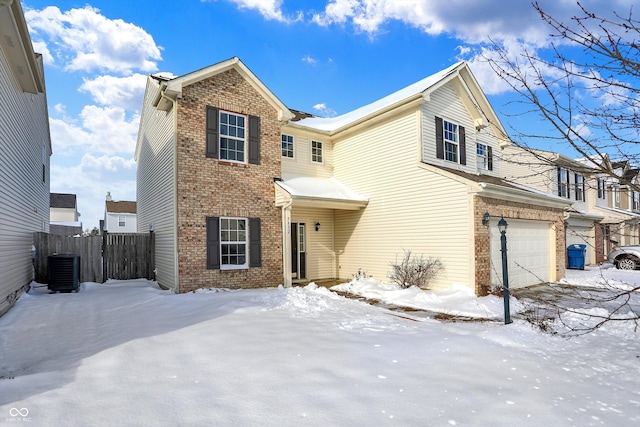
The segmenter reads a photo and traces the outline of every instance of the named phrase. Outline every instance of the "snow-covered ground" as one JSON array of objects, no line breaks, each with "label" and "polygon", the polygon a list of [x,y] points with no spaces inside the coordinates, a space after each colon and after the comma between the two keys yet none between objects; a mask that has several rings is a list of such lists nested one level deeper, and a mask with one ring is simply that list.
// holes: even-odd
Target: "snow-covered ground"
[{"label": "snow-covered ground", "polygon": [[[357,426],[513,426],[633,426],[640,425],[640,337],[630,324],[615,322],[588,334],[569,339],[540,332],[516,316],[513,325],[502,324],[502,299],[495,297],[477,298],[461,286],[443,292],[403,291],[372,281],[353,282],[349,289],[394,304],[496,320],[448,323],[415,314],[395,312],[341,296],[313,285],[302,288],[229,291],[210,290],[180,295],[161,290],[152,282],[140,280],[102,284],[84,283],[79,294],[48,294],[46,287],[32,289],[0,321],[0,424],[44,426],[180,425]],[[568,272],[566,283],[601,286],[604,277],[618,285],[640,283],[640,272],[592,269]],[[514,300],[511,307],[515,312],[521,305]]]}]

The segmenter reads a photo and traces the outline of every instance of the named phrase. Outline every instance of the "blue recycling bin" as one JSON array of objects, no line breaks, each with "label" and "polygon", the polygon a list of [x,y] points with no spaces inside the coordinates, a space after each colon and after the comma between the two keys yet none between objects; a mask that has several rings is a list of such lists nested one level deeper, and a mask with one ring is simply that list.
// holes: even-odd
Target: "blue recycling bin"
[{"label": "blue recycling bin", "polygon": [[586,244],[573,244],[568,246],[567,250],[568,254],[568,269],[577,269],[584,270],[585,262]]}]

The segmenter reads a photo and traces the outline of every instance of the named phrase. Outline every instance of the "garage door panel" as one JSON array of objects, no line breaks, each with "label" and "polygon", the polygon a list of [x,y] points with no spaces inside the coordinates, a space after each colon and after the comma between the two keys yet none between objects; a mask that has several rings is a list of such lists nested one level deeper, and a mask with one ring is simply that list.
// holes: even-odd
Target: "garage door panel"
[{"label": "garage door panel", "polygon": [[[508,228],[506,233],[507,239],[507,246],[509,281],[510,288],[518,288],[550,281],[551,252],[549,247],[551,229],[550,224],[545,222],[514,220],[507,220]],[[491,283],[495,286],[502,286],[502,265],[500,235],[497,226],[497,220],[492,220],[490,225],[491,247]]]}]

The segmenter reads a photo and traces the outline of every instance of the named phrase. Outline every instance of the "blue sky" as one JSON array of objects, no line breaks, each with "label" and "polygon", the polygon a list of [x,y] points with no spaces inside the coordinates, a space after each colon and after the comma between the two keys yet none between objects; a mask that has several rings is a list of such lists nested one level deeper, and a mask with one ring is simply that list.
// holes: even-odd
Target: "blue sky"
[{"label": "blue sky", "polygon": [[[523,131],[541,126],[534,116],[514,116],[513,94],[479,57],[491,37],[514,56],[525,48],[544,56],[550,30],[541,20],[528,0],[447,0],[197,0],[21,0],[35,50],[44,54],[53,154],[51,161],[51,191],[76,193],[84,229],[96,227],[104,212],[104,199],[108,190],[115,200],[135,200],[135,162],[133,158],[146,75],[165,71],[179,76],[237,55],[286,106],[322,116],[343,114],[389,94],[461,60],[468,60],[476,77],[509,132],[512,128]],[[585,0],[581,3],[591,10],[608,14],[614,9],[627,14],[634,0]],[[556,17],[566,20],[580,11],[573,1],[539,0],[540,5]],[[541,143],[540,148],[564,150]]]}]

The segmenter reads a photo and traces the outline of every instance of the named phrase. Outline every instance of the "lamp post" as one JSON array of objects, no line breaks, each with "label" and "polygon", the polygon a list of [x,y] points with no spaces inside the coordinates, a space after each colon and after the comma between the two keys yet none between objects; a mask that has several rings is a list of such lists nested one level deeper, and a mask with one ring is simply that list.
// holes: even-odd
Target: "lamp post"
[{"label": "lamp post", "polygon": [[509,302],[510,296],[508,278],[508,267],[506,230],[507,230],[508,224],[502,215],[497,225],[501,235],[500,237],[501,243],[502,262],[503,284],[504,313],[504,325],[512,323],[510,316],[510,309]]}]

